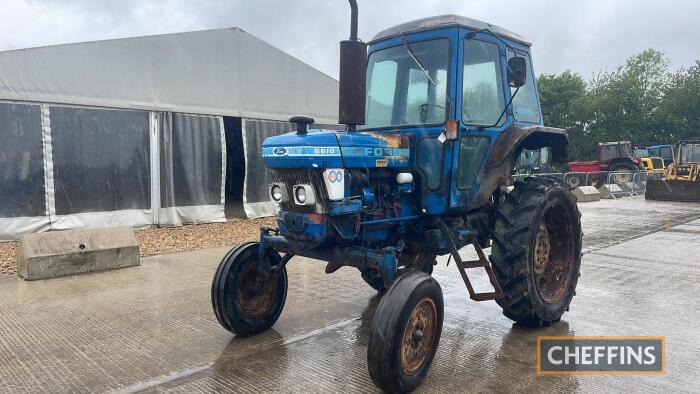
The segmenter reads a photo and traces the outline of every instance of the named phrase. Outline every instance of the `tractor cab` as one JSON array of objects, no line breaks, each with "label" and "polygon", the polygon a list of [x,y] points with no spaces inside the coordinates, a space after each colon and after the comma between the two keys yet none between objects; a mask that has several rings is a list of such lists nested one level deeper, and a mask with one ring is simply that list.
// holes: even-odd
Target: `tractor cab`
[{"label": "tractor cab", "polygon": [[677,161],[679,165],[684,164],[700,164],[700,141],[684,141],[679,144]]},{"label": "tractor cab", "polygon": [[661,157],[666,165],[668,165],[674,162],[674,151],[672,145],[668,144],[663,145],[659,145],[649,146],[647,149],[649,157]]},{"label": "tractor cab", "polygon": [[[333,213],[332,202],[356,196],[376,195],[377,190],[367,193],[358,181],[364,177],[382,179],[386,185],[400,185],[393,178],[408,179],[418,197],[413,207],[403,206],[402,211],[411,214],[422,211],[439,216],[449,210],[482,205],[489,199],[493,185],[504,182],[512,168],[504,168],[505,160],[515,142],[522,142],[530,133],[521,133],[520,129],[541,127],[542,119],[530,53],[530,43],[519,35],[487,23],[455,15],[445,15],[409,22],[380,32],[365,47],[352,40],[341,43],[340,120],[349,126],[347,131],[306,130],[306,124],[286,135],[269,138],[264,142],[263,157],[274,178],[270,195],[283,211],[309,211],[293,200],[296,193],[288,178],[293,168],[305,168],[305,181],[329,187],[329,173],[338,174],[334,189],[338,191],[332,198],[324,188],[314,189],[316,206],[315,213]],[[347,68],[356,68],[357,60],[348,56],[367,58],[362,80]],[[504,132],[510,134],[489,164],[486,159]],[[497,168],[498,176],[480,176],[487,165]],[[547,136],[561,146],[569,142],[562,132],[558,137]],[[351,49],[343,49],[346,42]],[[370,203],[366,198],[361,205]]]},{"label": "tractor cab", "polygon": [[674,162],[670,167],[668,177],[670,179],[674,179],[690,181],[700,181],[700,141],[683,141],[678,145],[677,156]]}]

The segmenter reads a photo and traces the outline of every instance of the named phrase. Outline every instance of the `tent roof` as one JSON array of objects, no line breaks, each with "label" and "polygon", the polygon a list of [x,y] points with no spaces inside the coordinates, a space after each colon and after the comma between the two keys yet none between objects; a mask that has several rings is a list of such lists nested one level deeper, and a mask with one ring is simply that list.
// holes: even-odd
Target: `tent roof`
[{"label": "tent roof", "polygon": [[99,41],[0,52],[0,99],[191,113],[235,116],[264,119],[285,120],[291,115],[302,114],[314,117],[318,123],[336,123],[338,110],[338,81],[239,28],[220,29]]}]

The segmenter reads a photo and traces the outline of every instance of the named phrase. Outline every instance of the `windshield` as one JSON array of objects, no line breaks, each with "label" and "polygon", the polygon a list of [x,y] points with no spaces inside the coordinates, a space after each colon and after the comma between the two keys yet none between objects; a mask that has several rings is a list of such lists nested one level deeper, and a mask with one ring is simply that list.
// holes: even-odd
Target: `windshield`
[{"label": "windshield", "polygon": [[700,144],[688,144],[681,146],[681,162],[688,163],[700,163]]},{"label": "windshield", "polygon": [[640,157],[650,157],[649,151],[646,149],[639,149],[639,148],[634,150],[634,155]]},{"label": "windshield", "polygon": [[374,52],[369,56],[367,76],[366,122],[363,128],[373,128],[442,123],[446,120],[449,53],[449,43],[446,38],[427,41],[408,43]]}]

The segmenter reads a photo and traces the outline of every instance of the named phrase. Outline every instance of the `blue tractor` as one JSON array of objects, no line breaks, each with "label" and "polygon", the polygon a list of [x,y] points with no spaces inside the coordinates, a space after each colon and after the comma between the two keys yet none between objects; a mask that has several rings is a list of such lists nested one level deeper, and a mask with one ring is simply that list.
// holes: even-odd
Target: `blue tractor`
[{"label": "blue tractor", "polygon": [[[437,256],[450,255],[473,301],[495,300],[508,318],[526,326],[546,326],[558,321],[569,308],[579,276],[582,236],[579,210],[568,186],[556,179],[538,177],[512,183],[511,178],[521,151],[549,148],[556,163],[566,163],[568,143],[566,131],[543,126],[528,43],[523,37],[491,24],[450,14],[406,23],[380,32],[368,45],[357,38],[357,4],[352,0],[351,38],[341,42],[339,123],[346,125],[346,131],[310,129],[314,119],[304,116],[292,117],[296,131],[264,140],[262,155],[271,175],[270,197],[279,207],[276,229],[263,227],[259,241],[236,246],[224,257],[215,274],[211,294],[214,311],[221,325],[238,336],[250,336],[272,327],[280,315],[288,292],[286,266],[295,255],[325,261],[327,274],[345,266],[356,267],[366,283],[383,294],[372,323],[368,346],[368,373],[379,388],[392,393],[414,390],[428,371],[440,339],[444,313],[441,287],[431,275]],[[486,293],[476,293],[465,271],[472,268],[485,269],[494,289]],[[458,250],[472,244],[479,259],[464,262]],[[482,249],[491,247],[489,259]]]},{"label": "blue tractor", "polygon": [[664,145],[657,145],[647,147],[648,156],[645,157],[660,157],[664,160],[664,164],[667,166],[674,162],[673,148],[669,143]]}]

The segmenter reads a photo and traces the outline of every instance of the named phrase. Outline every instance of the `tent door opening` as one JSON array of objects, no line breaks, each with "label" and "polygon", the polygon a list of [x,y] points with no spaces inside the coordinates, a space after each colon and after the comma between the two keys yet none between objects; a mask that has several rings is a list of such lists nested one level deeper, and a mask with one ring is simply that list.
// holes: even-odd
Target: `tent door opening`
[{"label": "tent door opening", "polygon": [[242,120],[238,117],[224,117],[224,125],[226,141],[226,171],[225,212],[226,218],[245,218],[246,216],[243,207],[243,189],[245,177],[245,159],[242,135]]}]

